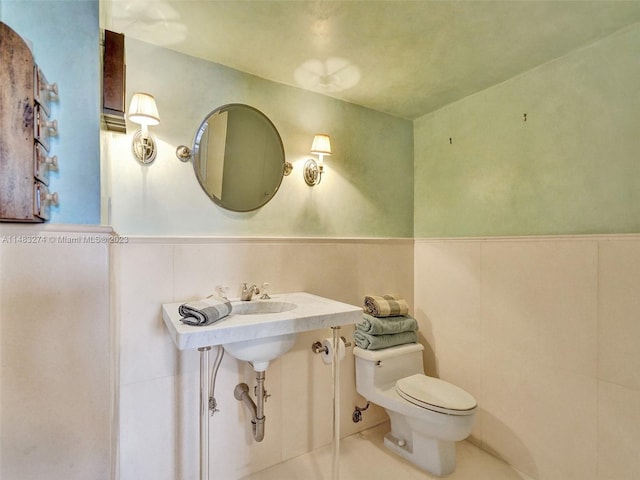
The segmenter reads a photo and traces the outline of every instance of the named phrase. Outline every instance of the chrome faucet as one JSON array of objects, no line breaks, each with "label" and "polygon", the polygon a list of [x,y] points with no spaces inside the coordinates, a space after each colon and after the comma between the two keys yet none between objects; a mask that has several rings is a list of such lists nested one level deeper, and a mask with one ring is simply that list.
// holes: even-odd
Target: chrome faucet
[{"label": "chrome faucet", "polygon": [[252,298],[252,296],[255,292],[255,294],[259,294],[260,292],[258,288],[255,284],[250,287],[247,287],[247,283],[243,283],[242,285],[241,298],[242,301],[250,301]]}]

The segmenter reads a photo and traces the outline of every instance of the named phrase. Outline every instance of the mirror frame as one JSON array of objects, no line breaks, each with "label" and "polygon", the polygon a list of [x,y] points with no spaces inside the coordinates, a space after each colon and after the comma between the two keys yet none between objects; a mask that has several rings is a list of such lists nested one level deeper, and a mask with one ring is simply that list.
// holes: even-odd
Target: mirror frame
[{"label": "mirror frame", "polygon": [[[282,183],[283,179],[287,174],[288,166],[285,155],[284,147],[281,136],[272,121],[262,112],[256,108],[246,104],[240,103],[230,103],[221,106],[208,113],[200,124],[194,137],[192,150],[189,153],[192,160],[192,164],[196,178],[201,188],[214,203],[220,207],[233,212],[249,212],[257,210],[261,208],[274,198]],[[255,207],[244,209],[234,209],[224,204],[223,200],[210,193],[204,186],[198,174],[198,167],[200,159],[200,152],[201,148],[200,143],[209,121],[212,116],[222,111],[226,111],[233,107],[240,107],[252,110],[261,116],[273,130],[276,136],[282,160],[282,164],[280,180],[270,195],[261,203]],[[181,158],[179,152],[177,157]],[[179,150],[184,147],[178,147]]]}]

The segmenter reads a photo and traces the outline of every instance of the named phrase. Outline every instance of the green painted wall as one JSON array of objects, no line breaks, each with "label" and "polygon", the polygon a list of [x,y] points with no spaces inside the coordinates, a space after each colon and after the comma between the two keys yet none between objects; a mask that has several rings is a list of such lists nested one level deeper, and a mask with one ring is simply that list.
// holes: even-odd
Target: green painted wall
[{"label": "green painted wall", "polygon": [[414,232],[416,237],[479,236],[555,234],[640,233],[640,34],[640,26],[636,26],[418,119],[414,122],[415,178]]},{"label": "green painted wall", "polygon": [[[640,232],[640,141],[638,115],[640,111],[640,27],[636,26],[548,64],[411,122],[272,82],[127,38],[128,91],[149,90],[157,96],[163,123],[154,130],[162,148],[157,162],[148,168],[137,166],[129,151],[133,124],[128,135],[103,133],[102,151],[105,216],[122,233],[170,235],[175,234],[408,237]],[[99,118],[99,56],[96,0],[69,2],[0,0],[0,18],[34,41],[35,56],[61,88],[61,101],[57,109],[61,135],[56,140],[61,169],[52,176],[53,188],[61,193],[61,206],[52,212],[52,223],[97,223],[100,194],[97,137]],[[296,167],[272,202],[257,212],[236,214],[219,209],[201,192],[189,165],[178,163],[173,154],[176,144],[190,143],[198,123],[212,108],[228,102],[244,102],[258,107],[272,119],[282,134],[287,157]],[[308,188],[301,179],[301,170],[314,132],[326,131],[333,136],[335,155],[327,160],[327,172],[320,187]],[[34,16],[74,18],[75,34],[60,33],[66,23],[53,21],[46,43],[33,28]],[[66,62],[69,51],[82,61]]]},{"label": "green painted wall", "polygon": [[[322,236],[329,237],[413,237],[413,126],[412,122],[331,98],[269,81],[216,64],[128,38],[126,42],[127,70],[127,103],[135,91],[145,91],[155,95],[162,123],[150,129],[159,142],[159,153],[154,163],[142,168],[133,158],[130,151],[131,137],[138,127],[130,123],[126,135],[103,132],[103,159],[111,217],[107,220],[120,234],[180,235]],[[215,205],[200,188],[191,165],[182,163],[175,156],[175,148],[181,144],[190,145],[201,121],[212,110],[222,105],[235,102],[248,104],[265,113],[280,131],[287,159],[295,166],[292,174],[285,178],[275,197],[261,209],[248,213],[229,212]],[[330,133],[334,155],[325,158],[326,171],[319,186],[307,187],[302,175],[303,163],[313,155],[309,153],[314,133]]]}]

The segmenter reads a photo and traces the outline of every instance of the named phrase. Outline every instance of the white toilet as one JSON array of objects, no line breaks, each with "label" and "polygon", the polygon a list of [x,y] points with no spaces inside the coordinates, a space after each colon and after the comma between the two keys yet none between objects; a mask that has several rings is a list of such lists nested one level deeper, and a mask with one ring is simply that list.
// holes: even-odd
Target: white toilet
[{"label": "white toilet", "polygon": [[371,402],[385,408],[391,420],[391,430],[384,438],[385,446],[421,468],[437,476],[446,476],[455,470],[456,455],[455,442],[465,439],[471,433],[475,420],[477,403],[473,396],[456,386],[436,378],[424,376],[422,352],[424,348],[421,344],[413,343],[374,351],[354,347],[353,352],[356,358],[356,386],[358,393]]}]

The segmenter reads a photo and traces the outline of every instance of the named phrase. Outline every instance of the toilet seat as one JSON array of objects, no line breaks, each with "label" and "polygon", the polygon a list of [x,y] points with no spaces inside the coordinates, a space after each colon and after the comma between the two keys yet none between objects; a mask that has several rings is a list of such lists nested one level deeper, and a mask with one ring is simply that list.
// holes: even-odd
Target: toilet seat
[{"label": "toilet seat", "polygon": [[477,405],[475,398],[464,390],[443,380],[418,374],[397,380],[395,385],[396,391],[402,398],[413,404],[423,408],[442,413],[452,415],[469,415],[475,412]]}]

